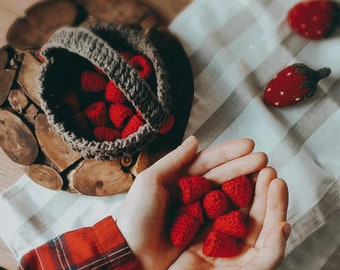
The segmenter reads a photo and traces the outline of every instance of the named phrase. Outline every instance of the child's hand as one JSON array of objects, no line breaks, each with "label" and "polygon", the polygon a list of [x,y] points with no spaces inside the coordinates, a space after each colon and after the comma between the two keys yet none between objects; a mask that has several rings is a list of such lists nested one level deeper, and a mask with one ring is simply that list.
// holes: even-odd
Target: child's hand
[{"label": "child's hand", "polygon": [[[219,265],[223,264],[227,265],[231,263],[238,264],[254,263],[251,269],[264,269],[260,263],[270,261],[267,251],[273,252],[271,261],[277,263],[284,253],[284,247],[280,237],[282,228],[285,223],[279,223],[285,219],[287,204],[287,190],[283,181],[276,180],[269,184],[276,176],[275,170],[269,168],[262,170],[258,175],[254,174],[267,166],[267,156],[262,153],[252,153],[254,146],[254,142],[248,139],[233,140],[197,153],[198,142],[194,137],[190,137],[183,144],[140,174],[136,179],[129,192],[120,210],[117,220],[117,224],[140,264],[146,269],[167,269],[170,265],[174,269],[185,269],[213,268],[215,261]],[[172,245],[169,238],[168,219],[174,218],[167,216],[169,207],[174,199],[174,186],[179,178],[186,175],[203,175],[209,179],[219,183],[239,176],[253,173],[257,181],[254,202],[249,213],[250,233],[245,240],[244,252],[237,258],[231,260],[213,259],[203,256],[201,251],[202,245],[199,237],[184,251]],[[280,245],[280,250],[276,251],[270,247],[275,244]],[[274,196],[278,200],[273,202],[270,198]],[[260,268],[254,268],[257,262]],[[270,249],[261,249],[268,246]]]}]

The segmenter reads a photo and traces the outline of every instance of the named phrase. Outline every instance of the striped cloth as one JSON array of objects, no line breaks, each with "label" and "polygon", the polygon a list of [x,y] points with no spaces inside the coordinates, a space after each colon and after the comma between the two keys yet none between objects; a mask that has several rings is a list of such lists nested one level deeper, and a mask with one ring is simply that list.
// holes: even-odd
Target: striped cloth
[{"label": "striped cloth", "polygon": [[[338,31],[329,39],[316,42],[303,39],[292,32],[285,21],[287,12],[298,0],[196,0],[179,15],[169,27],[181,40],[192,64],[195,81],[195,98],[185,137],[195,134],[200,141],[200,149],[237,137],[249,137],[256,141],[256,150],[268,153],[271,165],[277,169],[279,176],[286,180],[290,191],[289,220],[294,227],[287,247],[287,257],[280,269],[334,269],[340,250],[339,212],[340,206],[340,145],[339,141],[340,127],[340,57],[339,50],[340,32]],[[0,223],[0,235],[18,258],[29,250],[67,230],[92,225],[108,214],[115,216],[124,194],[105,198],[94,198],[59,192],[48,191],[38,186],[24,176],[14,185],[0,196],[0,215],[8,217],[5,221]],[[281,69],[296,62],[301,62],[315,69],[325,66],[332,68],[332,75],[320,81],[316,94],[305,102],[286,108],[275,108],[266,106],[262,100],[263,89],[268,81]]]}]

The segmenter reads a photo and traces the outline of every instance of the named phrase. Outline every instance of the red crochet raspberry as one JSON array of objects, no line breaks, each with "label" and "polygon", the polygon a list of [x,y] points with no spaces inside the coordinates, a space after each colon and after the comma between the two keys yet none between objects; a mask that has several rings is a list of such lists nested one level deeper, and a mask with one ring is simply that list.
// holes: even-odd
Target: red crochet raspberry
[{"label": "red crochet raspberry", "polygon": [[72,109],[75,113],[79,111],[80,110],[80,106],[77,95],[74,93],[67,93],[69,94],[65,94],[61,99],[61,102],[65,104]]},{"label": "red crochet raspberry", "polygon": [[106,86],[105,91],[105,95],[104,93],[105,98],[108,102],[117,103],[124,103],[126,99],[126,97],[124,94],[119,88],[113,81],[109,81]]},{"label": "red crochet raspberry", "polygon": [[107,111],[105,103],[102,101],[97,101],[89,106],[85,111],[85,114],[86,116],[93,125],[98,126],[105,126],[107,122]]},{"label": "red crochet raspberry", "polygon": [[127,137],[131,134],[137,131],[139,128],[140,127],[144,125],[144,120],[140,118],[138,114],[134,114],[129,120],[125,127],[123,128],[121,136],[122,138],[126,138]]},{"label": "red crochet raspberry", "polygon": [[138,72],[140,76],[144,79],[148,78],[151,73],[151,64],[150,62],[145,56],[141,55],[135,55],[137,56],[133,56],[130,60],[130,63]]},{"label": "red crochet raspberry", "polygon": [[159,133],[163,135],[164,134],[168,133],[171,129],[173,126],[175,122],[175,118],[174,116],[170,114],[163,125],[162,126],[159,131]]},{"label": "red crochet raspberry", "polygon": [[198,199],[207,193],[211,188],[211,182],[202,176],[188,176],[180,179],[177,184],[179,188],[179,196],[181,200],[184,204],[187,204],[197,200]]},{"label": "red crochet raspberry", "polygon": [[125,126],[128,121],[133,114],[134,113],[132,109],[122,104],[113,104],[110,106],[109,113],[109,117],[112,123],[116,128],[121,129]]},{"label": "red crochet raspberry", "polygon": [[214,229],[219,230],[231,236],[236,237],[238,238],[243,237],[246,235],[246,227],[243,216],[242,215],[240,211],[236,211],[236,210],[221,216],[217,217],[213,225]]},{"label": "red crochet raspberry", "polygon": [[217,230],[212,230],[208,235],[205,240],[203,244],[202,250],[204,255],[207,256],[211,257],[230,258],[235,256],[240,253],[240,249],[236,241],[236,239],[231,237],[227,234]]},{"label": "red crochet raspberry", "polygon": [[85,70],[81,75],[81,89],[86,92],[96,93],[101,91],[104,90],[108,81],[107,77],[102,74],[99,73],[94,71]]},{"label": "red crochet raspberry", "polygon": [[222,190],[235,205],[240,208],[248,206],[252,197],[252,186],[249,180],[246,176],[241,176],[230,180],[226,181],[222,183]]},{"label": "red crochet raspberry", "polygon": [[226,213],[229,207],[229,204],[227,196],[220,190],[213,190],[211,191],[210,191],[204,196],[203,201],[203,207],[205,211],[206,216],[211,219],[217,218],[219,216]]},{"label": "red crochet raspberry", "polygon": [[77,129],[85,133],[86,133],[90,130],[88,122],[84,112],[80,111],[72,116],[73,123],[77,126]]},{"label": "red crochet raspberry", "polygon": [[204,222],[203,210],[200,201],[195,201],[195,202],[187,204],[181,206],[179,210],[179,213],[185,213],[189,214],[193,216],[198,220],[200,225],[202,225]]},{"label": "red crochet raspberry", "polygon": [[173,245],[177,247],[183,248],[189,244],[193,239],[199,230],[200,224],[197,218],[190,214],[184,212],[180,214],[175,218],[175,219],[170,230],[170,239]]},{"label": "red crochet raspberry", "polygon": [[97,126],[99,127],[95,127],[93,131],[94,135],[95,138],[99,141],[113,141],[119,138],[120,136],[120,132],[117,130],[109,127],[103,126]]}]

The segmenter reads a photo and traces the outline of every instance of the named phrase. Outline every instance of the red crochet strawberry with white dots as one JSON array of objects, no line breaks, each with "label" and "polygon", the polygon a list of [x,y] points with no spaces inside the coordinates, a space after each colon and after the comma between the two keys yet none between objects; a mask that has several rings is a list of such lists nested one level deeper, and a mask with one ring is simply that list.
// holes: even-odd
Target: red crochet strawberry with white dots
[{"label": "red crochet strawberry with white dots", "polygon": [[339,8],[337,4],[333,1],[329,0],[313,0],[311,1],[303,1],[299,2],[290,9],[287,16],[287,20],[289,25],[292,29],[296,33],[308,39],[315,40],[321,39],[326,37],[330,35],[335,28],[338,22],[339,12]]},{"label": "red crochet strawberry with white dots", "polygon": [[322,68],[316,71],[301,63],[297,63],[283,69],[269,82],[265,88],[263,98],[266,104],[274,106],[281,107],[291,105],[306,99],[310,97],[315,93],[319,80],[326,77],[330,75],[331,71],[330,68]]}]

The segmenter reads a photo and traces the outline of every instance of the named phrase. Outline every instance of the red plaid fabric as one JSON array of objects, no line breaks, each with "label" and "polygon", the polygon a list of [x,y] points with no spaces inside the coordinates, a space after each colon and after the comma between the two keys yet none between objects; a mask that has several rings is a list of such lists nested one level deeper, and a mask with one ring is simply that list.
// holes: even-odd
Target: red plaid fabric
[{"label": "red plaid fabric", "polygon": [[83,270],[106,269],[122,269],[126,270],[139,269],[137,262],[133,254],[111,216],[107,217],[96,224],[92,227],[81,228],[61,235],[39,247],[31,251],[24,256],[21,261],[21,269],[43,270],[66,269],[71,270],[79,269]]}]

